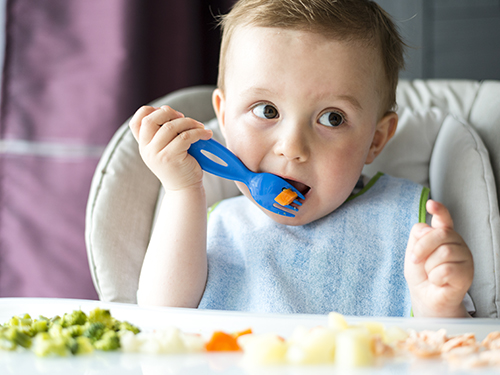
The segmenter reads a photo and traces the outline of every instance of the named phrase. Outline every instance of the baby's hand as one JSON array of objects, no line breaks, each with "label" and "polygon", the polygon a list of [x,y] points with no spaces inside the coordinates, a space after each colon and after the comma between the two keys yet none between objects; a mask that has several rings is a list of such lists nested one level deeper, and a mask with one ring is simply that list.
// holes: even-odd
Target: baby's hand
[{"label": "baby's hand", "polygon": [[464,317],[469,315],[463,305],[463,299],[472,282],[473,276],[473,262],[472,255],[467,245],[458,233],[454,231],[452,219],[448,210],[444,205],[430,199],[426,206],[428,212],[433,215],[431,226],[423,223],[416,224],[412,229],[408,243],[405,261],[405,276],[408,283],[411,295],[414,316],[452,317]]},{"label": "baby's hand", "polygon": [[184,115],[167,106],[159,108],[144,106],[137,111],[132,118],[129,125],[135,138],[138,142],[141,156],[146,164],[159,179],[166,190],[178,190],[201,185],[203,174],[201,168],[195,159],[186,152],[192,144],[201,139],[207,140],[211,138],[212,132],[204,127],[204,125],[192,119],[183,117]]}]

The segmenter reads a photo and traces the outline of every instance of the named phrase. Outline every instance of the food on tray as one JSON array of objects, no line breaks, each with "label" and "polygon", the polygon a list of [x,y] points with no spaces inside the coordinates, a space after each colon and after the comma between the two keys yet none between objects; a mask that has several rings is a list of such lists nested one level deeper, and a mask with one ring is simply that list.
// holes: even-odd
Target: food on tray
[{"label": "food on tray", "polygon": [[454,367],[467,368],[487,366],[500,366],[500,331],[491,332],[482,342],[477,341],[473,333],[469,333],[452,337],[448,337],[445,330],[443,329],[436,331],[426,331],[418,332],[411,329],[408,339],[401,343],[400,348],[405,351],[410,353],[417,357],[424,358],[441,357],[445,359]]},{"label": "food on tray", "polygon": [[56,316],[51,319],[41,316],[37,319],[32,319],[30,315],[14,316],[6,323],[0,326],[0,349],[13,351],[20,347],[32,350],[37,356],[57,355],[61,356],[91,353],[95,350],[110,351],[120,349],[120,337],[126,332],[136,334],[141,330],[127,322],[114,319],[109,310],[97,308],[87,314],[80,310],[76,310],[71,313],[66,313],[62,317]]},{"label": "food on tray", "polygon": [[220,331],[215,331],[209,341],[205,345],[205,349],[208,351],[241,351],[241,349],[237,342],[237,338],[230,334]]},{"label": "food on tray", "polygon": [[396,326],[386,327],[378,322],[363,322],[351,326],[342,315],[337,313],[329,313],[327,327],[317,327],[310,329],[298,326],[288,340],[270,333],[254,334],[241,337],[238,341],[244,352],[243,363],[254,366],[276,364],[303,365],[330,364],[345,368],[374,365],[380,359],[416,357],[421,359],[434,358],[442,358],[448,361],[451,366],[462,368],[485,366],[500,366],[500,331],[490,333],[482,342],[478,342],[472,333],[449,337],[445,330],[419,332],[412,330],[406,331]]},{"label": "food on tray", "polygon": [[367,366],[372,365],[376,356],[394,356],[393,345],[403,341],[408,337],[408,333],[400,329],[387,329],[379,322],[364,322],[358,325],[352,326],[348,324],[343,315],[334,312],[329,314],[327,327],[320,326],[309,329],[300,326],[296,328],[288,340],[284,340],[278,336],[267,333],[258,335],[247,335],[238,340],[244,351],[243,363],[254,365],[263,365],[280,363],[298,365],[329,364],[335,364],[340,367],[348,367]]},{"label": "food on tray", "polygon": [[258,366],[279,365],[307,365],[330,364],[344,368],[374,365],[384,359],[416,357],[424,360],[428,358],[443,358],[452,366],[462,368],[486,366],[500,366],[500,331],[492,332],[480,342],[472,333],[448,337],[446,330],[430,331],[404,330],[398,326],[386,327],[378,322],[366,321],[355,325],[349,324],[343,315],[333,312],[328,314],[328,325],[309,328],[298,326],[287,339],[271,332],[253,333],[251,329],[232,333],[217,331],[207,338],[199,334],[187,333],[173,327],[143,333],[135,326],[125,321],[119,321],[112,317],[109,310],[96,308],[87,314],[80,310],[51,318],[41,317],[33,320],[29,315],[15,316],[0,327],[0,349],[12,351],[26,349],[33,351],[37,356],[57,355],[61,356],[91,353],[95,350],[133,352],[155,354],[171,354],[205,352],[228,352],[243,351],[242,361],[244,365]]},{"label": "food on tray", "polygon": [[237,340],[238,342],[243,349],[244,353],[242,363],[248,365],[253,365],[257,364],[266,365],[276,365],[285,363],[285,357],[288,349],[288,345],[282,337],[271,333],[263,333],[261,334],[252,334],[243,336]]},{"label": "food on tray", "polygon": [[216,330],[208,340],[198,334],[186,333],[174,327],[169,327],[160,330],[156,330],[152,332],[142,332],[136,335],[131,332],[125,333],[120,337],[121,347],[124,352],[133,352],[155,354],[170,354],[191,353],[209,351],[241,351],[241,347],[238,345],[237,340],[241,336],[252,333],[251,329],[231,334]]},{"label": "food on tray", "polygon": [[183,332],[175,327],[169,327],[151,332],[141,332],[135,335],[131,332],[126,332],[120,337],[121,349],[125,352],[132,352],[154,354],[177,354],[199,352],[204,351],[205,340],[202,336],[195,334],[191,334]]},{"label": "food on tray", "polygon": [[325,363],[332,362],[334,358],[336,346],[336,340],[335,333],[332,329],[324,327],[316,327],[310,330],[308,330],[303,327],[297,327],[288,341],[288,347],[286,355],[287,362],[294,364],[304,364]]},{"label": "food on tray", "polygon": [[248,330],[232,333],[234,334],[230,334],[220,331],[215,331],[212,336],[209,340],[205,345],[205,349],[208,351],[240,351],[242,350],[240,346],[237,341],[238,338],[244,335],[253,333],[251,329],[246,329]]},{"label": "food on tray", "polygon": [[296,199],[298,195],[292,189],[288,188],[287,189],[283,189],[281,193],[275,198],[275,201],[279,204],[283,206],[286,206],[290,204]]}]

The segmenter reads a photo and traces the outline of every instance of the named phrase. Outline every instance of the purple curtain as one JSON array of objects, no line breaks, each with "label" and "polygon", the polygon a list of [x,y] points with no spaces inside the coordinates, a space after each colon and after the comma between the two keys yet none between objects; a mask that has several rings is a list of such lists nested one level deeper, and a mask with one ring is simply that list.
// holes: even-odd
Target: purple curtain
[{"label": "purple curtain", "polygon": [[225,13],[232,4],[231,0],[208,1],[196,0],[171,1],[148,0],[7,0],[5,11],[5,56],[3,61],[0,112],[0,297],[16,296],[47,297],[97,298],[90,276],[84,240],[85,208],[91,179],[102,150],[116,130],[140,105],[179,88],[201,84],[215,84],[216,79],[220,30],[216,29],[212,14]]}]

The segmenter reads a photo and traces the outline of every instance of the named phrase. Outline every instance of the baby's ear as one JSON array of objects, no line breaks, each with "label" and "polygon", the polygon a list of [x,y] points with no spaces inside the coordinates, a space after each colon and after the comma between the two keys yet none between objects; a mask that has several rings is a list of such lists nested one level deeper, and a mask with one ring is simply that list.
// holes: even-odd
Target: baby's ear
[{"label": "baby's ear", "polygon": [[214,90],[212,97],[212,101],[213,107],[217,117],[219,125],[219,127],[224,137],[225,137],[225,99],[224,94],[221,89],[218,88]]},{"label": "baby's ear", "polygon": [[378,155],[382,151],[386,144],[394,135],[397,129],[398,117],[397,113],[391,111],[385,114],[382,118],[377,124],[372,142],[365,164],[369,164],[373,162]]}]

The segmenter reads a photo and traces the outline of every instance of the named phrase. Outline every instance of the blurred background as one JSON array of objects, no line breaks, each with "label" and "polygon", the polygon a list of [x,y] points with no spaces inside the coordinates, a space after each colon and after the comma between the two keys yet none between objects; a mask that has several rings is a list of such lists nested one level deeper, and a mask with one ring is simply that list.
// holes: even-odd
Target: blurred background
[{"label": "blurred background", "polygon": [[[196,85],[216,85],[220,33],[213,16],[228,11],[234,0],[0,0],[0,193],[0,297],[46,297],[97,298],[89,271],[84,239],[85,208],[92,175],[103,149],[119,126],[141,105],[180,88]],[[377,0],[394,18],[411,48],[408,52],[407,69],[401,76],[407,79],[500,79],[500,0]]]}]

